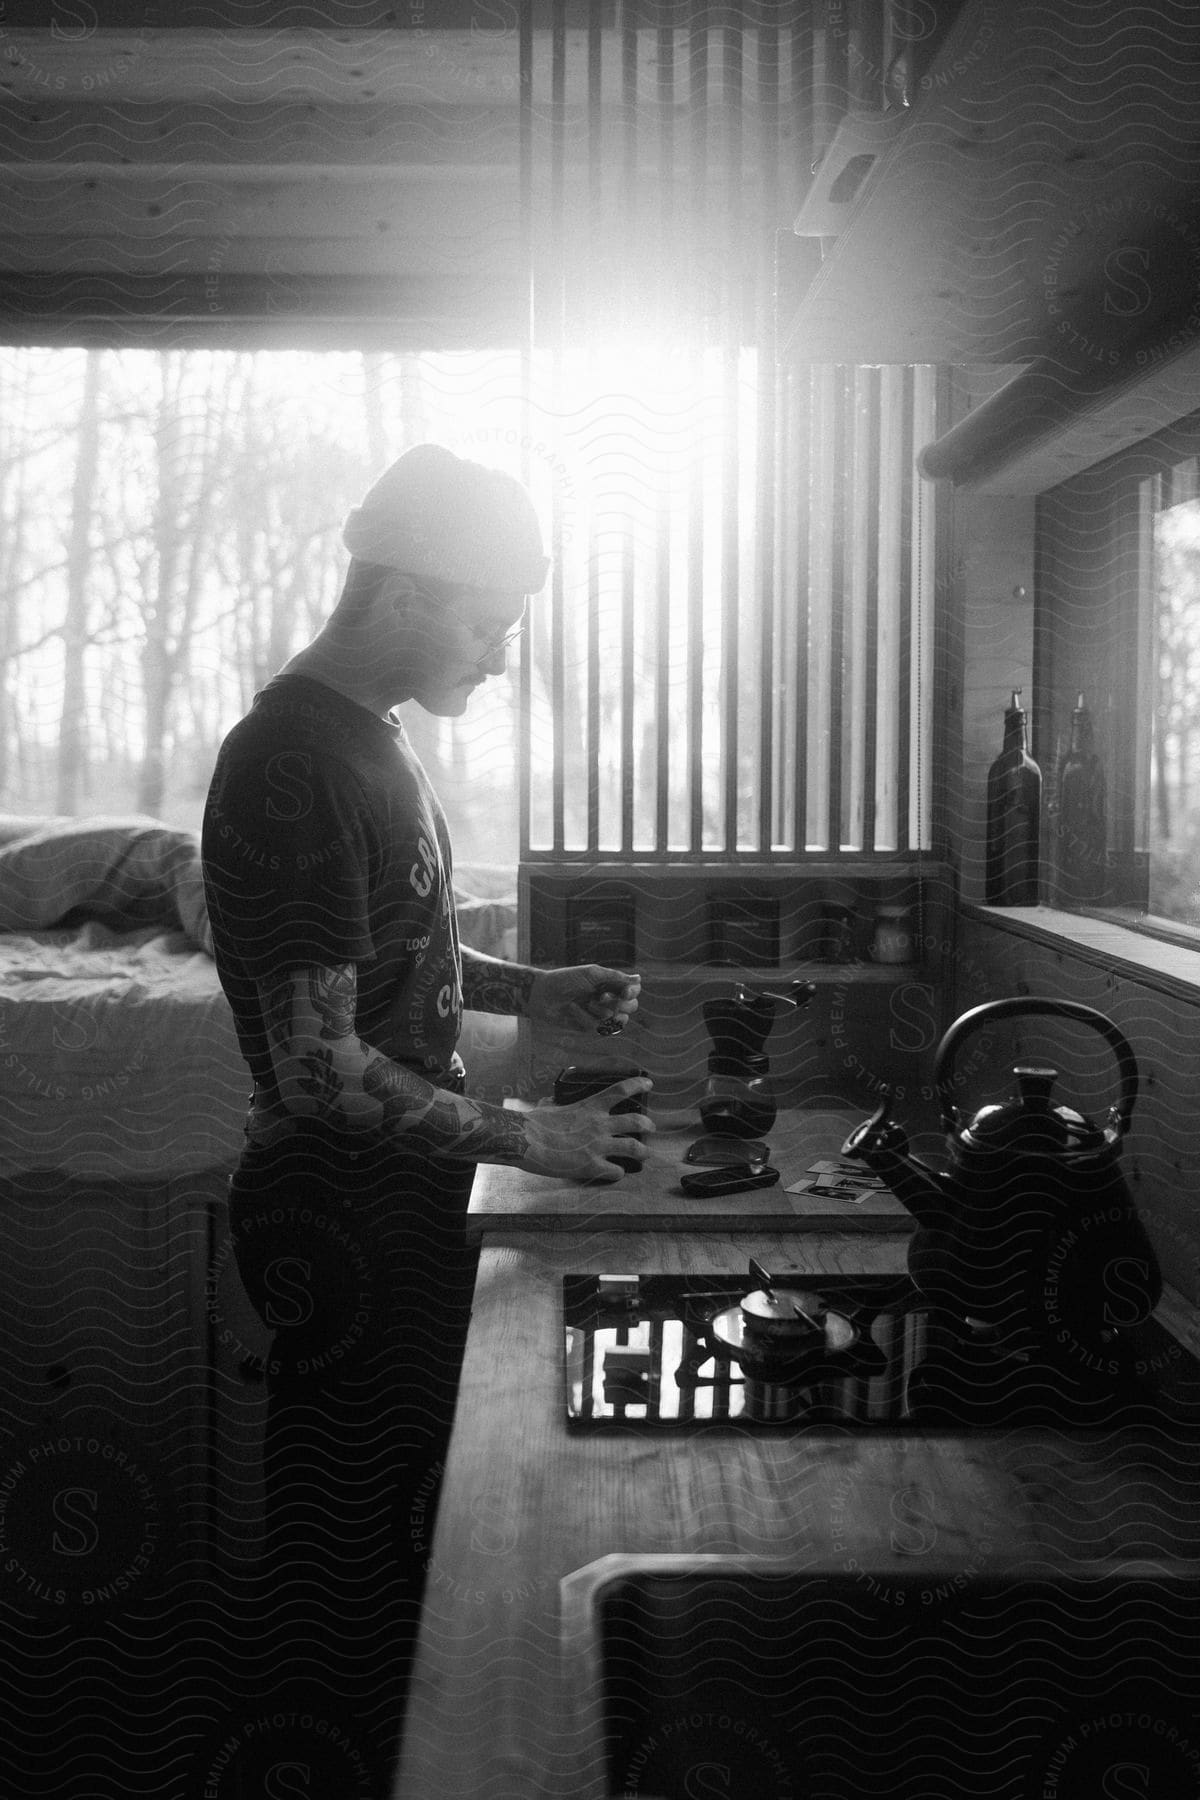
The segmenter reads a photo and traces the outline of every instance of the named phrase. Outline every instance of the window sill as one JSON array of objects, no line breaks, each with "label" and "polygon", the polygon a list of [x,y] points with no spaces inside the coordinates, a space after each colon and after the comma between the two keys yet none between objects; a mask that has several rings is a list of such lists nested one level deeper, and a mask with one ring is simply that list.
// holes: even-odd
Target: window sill
[{"label": "window sill", "polygon": [[1047,944],[1078,958],[1178,998],[1200,1005],[1200,950],[1157,939],[1105,919],[1040,906],[999,908],[967,903],[962,906],[963,915],[1016,935]]}]

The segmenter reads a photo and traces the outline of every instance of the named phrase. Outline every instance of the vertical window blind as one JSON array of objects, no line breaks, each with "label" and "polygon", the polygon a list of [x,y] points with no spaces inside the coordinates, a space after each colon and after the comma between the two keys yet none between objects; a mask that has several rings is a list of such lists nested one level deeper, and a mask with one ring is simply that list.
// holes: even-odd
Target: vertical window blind
[{"label": "vertical window blind", "polygon": [[522,365],[523,471],[551,524],[552,579],[531,606],[522,659],[521,855],[619,861],[897,854],[928,847],[933,553],[930,495],[918,492],[914,451],[938,432],[936,371],[926,367],[849,368],[776,360],[781,255],[819,139],[831,48],[807,4],[739,25],[648,29],[635,24],[522,34],[522,220],[530,283],[530,334]]}]

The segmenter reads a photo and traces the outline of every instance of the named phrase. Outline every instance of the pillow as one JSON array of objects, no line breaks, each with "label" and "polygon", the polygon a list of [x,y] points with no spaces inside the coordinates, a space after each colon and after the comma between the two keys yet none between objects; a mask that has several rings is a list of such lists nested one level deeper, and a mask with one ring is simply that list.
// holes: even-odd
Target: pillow
[{"label": "pillow", "polygon": [[48,821],[37,831],[0,847],[0,929],[12,931],[45,929],[75,914],[93,918],[115,929],[130,929],[150,923],[180,924],[192,942],[211,953],[211,941],[203,899],[198,838],[141,815]]}]

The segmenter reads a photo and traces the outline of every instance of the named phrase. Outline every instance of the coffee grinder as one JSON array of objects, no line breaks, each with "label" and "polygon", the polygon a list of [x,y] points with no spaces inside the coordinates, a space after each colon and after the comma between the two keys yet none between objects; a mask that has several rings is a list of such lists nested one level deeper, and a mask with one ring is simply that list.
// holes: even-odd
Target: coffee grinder
[{"label": "coffee grinder", "polygon": [[707,1076],[699,1110],[704,1129],[715,1135],[744,1139],[759,1138],[772,1127],[778,1111],[765,1044],[777,1016],[805,1007],[817,990],[812,983],[797,979],[778,992],[757,989],[737,981],[729,993],[703,1002],[702,1014],[713,1045],[707,1059]]}]

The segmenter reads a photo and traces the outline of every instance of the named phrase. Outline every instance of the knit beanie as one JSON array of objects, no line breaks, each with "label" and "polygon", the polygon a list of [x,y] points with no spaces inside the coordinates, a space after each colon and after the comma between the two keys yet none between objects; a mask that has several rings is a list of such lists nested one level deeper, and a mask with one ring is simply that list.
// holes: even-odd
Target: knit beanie
[{"label": "knit beanie", "polygon": [[347,518],[343,530],[343,545],[355,558],[455,585],[529,593],[542,589],[548,570],[538,523],[528,492],[516,479],[498,470],[461,458],[440,444],[422,443],[407,450],[382,474]]}]

